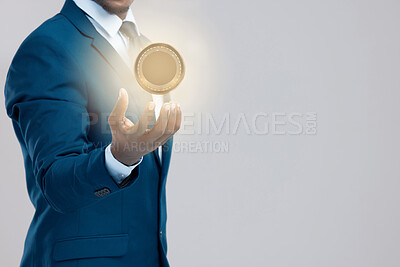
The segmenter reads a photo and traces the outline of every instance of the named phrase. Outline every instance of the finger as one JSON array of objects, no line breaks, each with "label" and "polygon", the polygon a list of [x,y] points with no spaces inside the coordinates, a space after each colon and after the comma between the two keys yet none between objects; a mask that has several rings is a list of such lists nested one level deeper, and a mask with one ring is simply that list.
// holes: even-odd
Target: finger
[{"label": "finger", "polygon": [[129,98],[128,97],[127,91],[125,89],[121,88],[119,92],[119,96],[115,105],[110,115],[110,116],[109,120],[116,121],[120,121],[125,115],[125,113],[128,107]]},{"label": "finger", "polygon": [[175,131],[176,132],[180,129],[182,117],[182,114],[181,109],[179,104],[177,102],[177,112],[176,116]]},{"label": "finger", "polygon": [[121,121],[122,126],[123,130],[127,131],[131,128],[135,126],[134,125],[132,121],[126,117],[123,117]]},{"label": "finger", "polygon": [[155,112],[154,114],[155,108],[155,103],[153,102],[149,102],[146,106],[137,124],[132,127],[131,127],[136,133],[140,135],[144,135],[149,126],[150,122],[155,118]]},{"label": "finger", "polygon": [[156,140],[164,134],[165,132],[168,121],[169,114],[170,108],[170,104],[168,103],[166,103],[162,106],[159,117],[154,126],[148,133],[147,136],[148,140],[151,140],[155,141]]},{"label": "finger", "polygon": [[159,146],[163,146],[172,136],[171,136],[167,138],[164,138],[166,139],[159,143],[162,144]]},{"label": "finger", "polygon": [[180,106],[177,102],[173,102],[174,105],[175,103],[175,120],[171,119],[171,115],[169,118],[167,129],[168,127],[168,129],[164,135],[160,137],[157,141],[162,143],[165,142],[179,130],[181,123],[182,117],[182,113],[180,107]]},{"label": "finger", "polygon": [[168,118],[168,122],[166,127],[166,131],[165,134],[170,135],[172,135],[175,131],[176,116],[177,112],[177,106],[175,102],[172,102],[170,105],[170,113]]},{"label": "finger", "polygon": [[[171,115],[169,118],[169,123],[171,123],[171,125],[168,125],[167,128],[170,127],[162,136],[158,138],[156,142],[155,142],[158,146],[163,145],[173,136],[180,127],[181,121],[181,117],[182,115],[180,107],[178,103],[177,102],[173,102],[174,105],[175,103],[175,120],[171,120]],[[173,110],[172,107],[172,103],[171,106],[171,111]]]}]

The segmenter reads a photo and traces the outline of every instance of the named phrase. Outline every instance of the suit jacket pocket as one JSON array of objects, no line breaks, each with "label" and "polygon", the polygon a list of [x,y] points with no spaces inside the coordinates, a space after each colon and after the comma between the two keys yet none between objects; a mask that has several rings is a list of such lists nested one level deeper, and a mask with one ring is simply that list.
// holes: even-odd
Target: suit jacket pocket
[{"label": "suit jacket pocket", "polygon": [[94,236],[78,237],[67,239],[57,241],[54,246],[53,257],[55,261],[63,261],[68,260],[88,258],[109,257],[116,257],[125,255],[127,251],[128,243],[128,234],[120,234],[116,235],[104,235]]}]

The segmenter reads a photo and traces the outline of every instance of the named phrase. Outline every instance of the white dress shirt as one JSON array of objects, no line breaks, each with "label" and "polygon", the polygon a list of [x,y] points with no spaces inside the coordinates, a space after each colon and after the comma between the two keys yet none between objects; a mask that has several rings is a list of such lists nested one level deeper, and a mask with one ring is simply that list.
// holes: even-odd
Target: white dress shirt
[{"label": "white dress shirt", "polygon": [[[117,15],[108,13],[102,7],[92,0],[74,0],[77,6],[86,13],[89,20],[95,28],[112,46],[122,58],[129,68],[133,71],[133,65],[128,54],[128,40],[119,30],[124,21],[128,21],[133,23],[139,36],[141,35],[139,31],[131,9],[129,8],[125,19],[121,20]],[[106,167],[111,177],[118,183],[122,182],[122,180],[129,176],[133,169],[140,164],[143,158],[135,165],[131,166],[127,166],[115,159],[110,150],[110,145],[108,145],[105,150],[105,161]],[[156,105],[155,114],[157,119],[163,102],[163,97],[153,95],[153,100]],[[157,148],[160,159],[161,161],[161,148]]]}]

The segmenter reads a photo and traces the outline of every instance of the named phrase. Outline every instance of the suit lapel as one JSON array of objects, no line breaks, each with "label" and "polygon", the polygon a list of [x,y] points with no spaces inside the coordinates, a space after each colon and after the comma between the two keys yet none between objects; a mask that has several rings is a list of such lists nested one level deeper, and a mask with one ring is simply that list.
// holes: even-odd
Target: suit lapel
[{"label": "suit lapel", "polygon": [[130,97],[130,108],[134,108],[134,114],[130,114],[135,116],[134,122],[138,120],[140,115],[143,111],[147,102],[151,101],[151,95],[150,95],[138,86],[135,78],[133,73],[115,50],[104,37],[99,34],[93,39],[92,46],[103,58],[112,68],[115,72],[120,78],[123,82],[125,88],[128,92]]},{"label": "suit lapel", "polygon": [[167,173],[169,168],[172,151],[173,145],[173,137],[171,137],[162,147],[162,151],[161,170],[161,175],[162,177],[166,176]]},{"label": "suit lapel", "polygon": [[122,81],[130,96],[130,102],[131,100],[130,108],[132,108],[134,114],[129,114],[134,116],[133,121],[138,120],[140,115],[144,109],[146,103],[152,100],[151,95],[139,87],[137,83],[133,72],[126,64],[120,56],[104,37],[99,34],[91,23],[87,18],[84,12],[71,0],[67,0],[61,12],[85,37],[93,39],[91,45],[99,54],[112,68],[116,74]]},{"label": "suit lapel", "polygon": [[157,149],[152,152],[154,156],[159,167],[161,168],[162,164],[161,160],[159,156],[158,149],[161,149],[159,148]]}]

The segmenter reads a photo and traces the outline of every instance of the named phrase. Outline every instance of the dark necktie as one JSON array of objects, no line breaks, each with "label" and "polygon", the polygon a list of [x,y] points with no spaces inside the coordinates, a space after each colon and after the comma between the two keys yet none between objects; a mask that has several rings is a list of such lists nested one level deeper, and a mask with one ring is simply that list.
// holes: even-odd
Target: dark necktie
[{"label": "dark necktie", "polygon": [[126,38],[128,42],[127,50],[130,60],[131,66],[132,66],[135,59],[137,52],[138,54],[138,49],[141,49],[140,44],[141,46],[141,43],[139,39],[139,35],[133,22],[127,21],[123,21],[121,28],[120,26],[120,31]]}]

